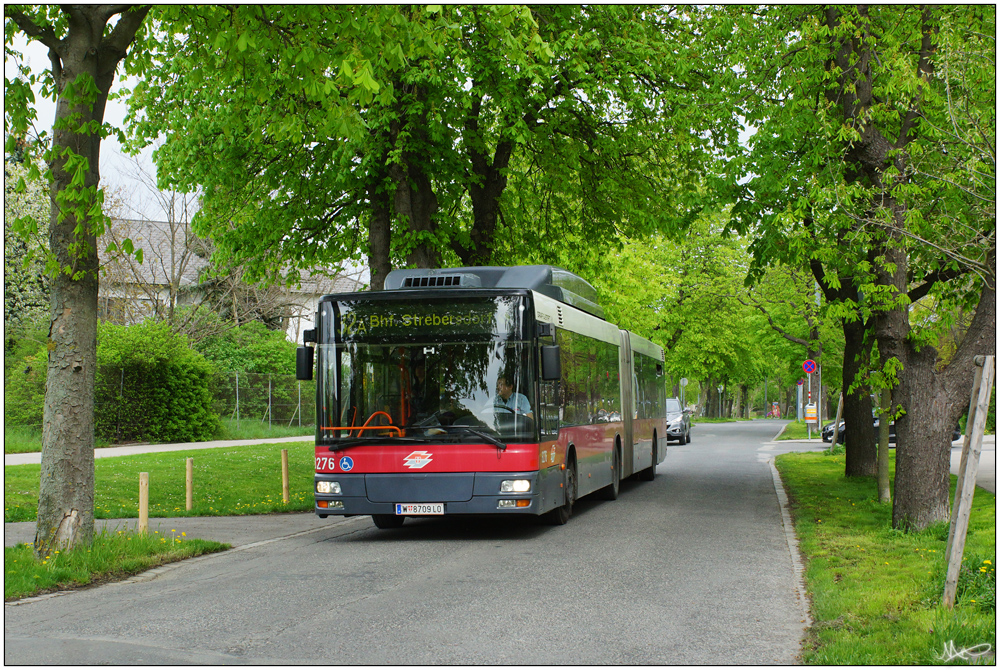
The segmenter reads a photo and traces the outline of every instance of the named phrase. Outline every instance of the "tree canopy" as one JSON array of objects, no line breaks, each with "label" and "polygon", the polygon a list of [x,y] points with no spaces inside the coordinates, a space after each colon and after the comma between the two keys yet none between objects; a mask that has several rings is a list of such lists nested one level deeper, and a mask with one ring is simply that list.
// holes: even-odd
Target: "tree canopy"
[{"label": "tree canopy", "polygon": [[675,10],[629,6],[543,6],[534,8],[503,6],[360,6],[208,7],[166,9],[159,15],[170,36],[151,54],[147,76],[131,96],[137,142],[167,136],[155,157],[171,187],[204,189],[204,208],[194,222],[200,234],[213,236],[221,254],[244,261],[255,276],[264,277],[289,264],[298,268],[367,255],[376,288],[392,265],[488,264],[505,234],[529,243],[552,242],[570,230],[589,240],[614,240],[617,232],[640,235],[679,224],[693,205],[691,182],[712,143],[732,138],[729,124],[706,128],[687,101],[705,87],[694,54],[685,46],[686,19]]}]

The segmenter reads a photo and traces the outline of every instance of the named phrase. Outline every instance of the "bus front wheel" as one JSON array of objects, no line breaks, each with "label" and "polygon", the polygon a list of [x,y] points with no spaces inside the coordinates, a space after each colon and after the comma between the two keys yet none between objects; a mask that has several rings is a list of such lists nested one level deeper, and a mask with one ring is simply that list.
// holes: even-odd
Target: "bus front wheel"
[{"label": "bus front wheel", "polygon": [[406,517],[392,514],[375,514],[371,516],[375,525],[378,529],[392,529],[401,527]]},{"label": "bus front wheel", "polygon": [[563,505],[553,510],[546,515],[547,521],[553,525],[565,525],[571,517],[573,504],[576,498],[576,465],[574,460],[570,460],[567,464],[564,474],[565,501]]}]

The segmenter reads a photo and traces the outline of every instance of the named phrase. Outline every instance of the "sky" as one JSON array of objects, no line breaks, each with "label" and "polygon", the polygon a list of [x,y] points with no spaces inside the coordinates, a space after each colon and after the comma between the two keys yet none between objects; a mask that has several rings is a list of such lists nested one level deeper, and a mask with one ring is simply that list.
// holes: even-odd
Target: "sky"
[{"label": "sky", "polygon": [[[137,170],[135,160],[125,155],[122,148],[113,136],[102,141],[100,168],[102,186],[121,189],[129,205],[127,213],[130,217],[164,221],[165,217],[163,210],[144,184],[135,174]],[[36,73],[41,73],[49,67],[47,48],[34,41],[27,43],[23,35],[19,34],[14,41],[14,49],[23,55],[25,63]],[[35,131],[46,131],[51,136],[55,116],[55,101],[41,97],[39,86],[35,88],[37,118]],[[128,111],[124,102],[109,100],[105,111],[105,122],[120,128]],[[155,167],[152,161],[152,147],[147,147],[137,159],[142,170],[155,179]],[[12,79],[17,75],[17,68],[13,61],[5,57],[5,78]],[[115,91],[121,86],[116,83]]]}]

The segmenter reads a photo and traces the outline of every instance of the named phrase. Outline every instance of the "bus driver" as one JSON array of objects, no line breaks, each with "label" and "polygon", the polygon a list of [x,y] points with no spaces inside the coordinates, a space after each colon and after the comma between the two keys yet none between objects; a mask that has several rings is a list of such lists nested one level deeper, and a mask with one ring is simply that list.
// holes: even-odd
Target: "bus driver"
[{"label": "bus driver", "polygon": [[513,386],[506,375],[500,375],[497,381],[497,390],[498,394],[494,402],[495,406],[500,407],[506,407],[516,414],[522,415],[533,420],[533,414],[531,410],[530,404],[526,396],[520,393],[514,392]]}]

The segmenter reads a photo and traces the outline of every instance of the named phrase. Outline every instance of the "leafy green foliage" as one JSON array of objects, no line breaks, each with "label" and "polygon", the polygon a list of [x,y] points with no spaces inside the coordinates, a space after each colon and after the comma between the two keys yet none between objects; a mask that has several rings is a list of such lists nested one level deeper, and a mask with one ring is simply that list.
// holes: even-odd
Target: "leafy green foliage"
[{"label": "leafy green foliage", "polygon": [[210,438],[218,431],[219,419],[212,411],[212,387],[216,374],[214,366],[201,355],[189,348],[185,337],[173,333],[168,324],[148,321],[141,324],[129,327],[106,323],[99,324],[98,366],[100,371],[96,397],[96,429],[99,434],[117,442],[140,439],[167,442],[197,441]]},{"label": "leafy green foliage", "polygon": [[[484,264],[521,245],[553,244],[553,231],[578,233],[585,242],[612,241],[617,231],[638,235],[675,225],[703,194],[688,187],[713,139],[722,145],[736,131],[727,123],[705,130],[700,108],[682,102],[689,94],[710,95],[697,69],[698,55],[683,51],[687,23],[669,9],[625,6],[446,6],[434,8],[345,6],[284,6],[280,12],[249,6],[163,8],[159,16],[169,35],[141,66],[147,76],[131,97],[137,143],[164,133],[168,139],[156,156],[162,178],[178,189],[204,188],[204,205],[195,229],[217,241],[220,258],[248,263],[248,275],[278,280],[279,267],[307,268],[348,258],[391,256],[393,264]],[[375,232],[380,221],[385,227],[385,247],[375,248]]]},{"label": "leafy green foliage", "polygon": [[254,321],[237,327],[233,327],[200,340],[194,347],[221,371],[257,373],[270,373],[291,375],[295,374],[295,356],[296,344],[288,341],[283,331],[269,330],[262,322]]},{"label": "leafy green foliage", "polygon": [[42,420],[47,373],[48,351],[44,332],[37,332],[30,336],[15,339],[16,344],[9,352],[5,347],[4,421],[9,425],[18,426],[42,426]]}]

